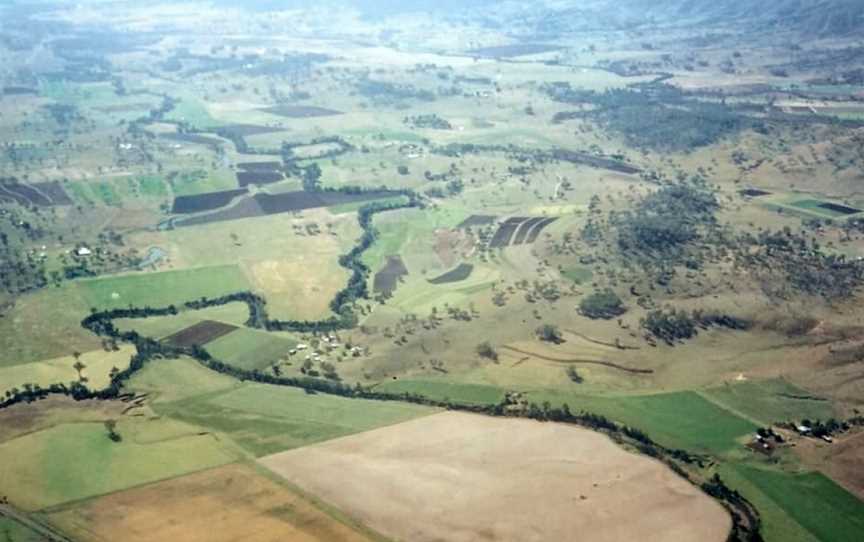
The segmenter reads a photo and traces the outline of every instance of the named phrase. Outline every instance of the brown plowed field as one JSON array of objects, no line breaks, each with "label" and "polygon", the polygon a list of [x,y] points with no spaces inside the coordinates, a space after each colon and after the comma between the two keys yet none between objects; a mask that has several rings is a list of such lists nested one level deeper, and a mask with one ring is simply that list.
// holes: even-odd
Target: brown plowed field
[{"label": "brown plowed field", "polygon": [[247,466],[233,464],[97,498],[51,514],[50,519],[77,540],[84,542],[149,542],[153,541],[200,542],[362,542],[372,539],[327,515],[311,503]]},{"label": "brown plowed field", "polygon": [[179,347],[190,347],[194,345],[204,345],[237,329],[237,327],[229,324],[210,320],[206,320],[186,328],[163,339],[163,342]]},{"label": "brown plowed field", "polygon": [[176,197],[173,204],[172,213],[179,214],[186,214],[206,211],[218,209],[227,205],[235,198],[248,192],[246,188],[237,189]]},{"label": "brown plowed field", "polygon": [[616,542],[624,540],[676,542],[725,542],[732,521],[723,507],[656,460],[626,451],[601,434],[573,426],[520,419],[497,418],[454,412],[447,412],[266,457],[260,463],[392,539],[415,542],[534,541],[590,540],[594,542]]},{"label": "brown plowed field", "polygon": [[308,118],[315,117],[339,115],[344,114],[340,111],[325,108],[312,106],[279,105],[262,110],[271,114],[291,118]]}]

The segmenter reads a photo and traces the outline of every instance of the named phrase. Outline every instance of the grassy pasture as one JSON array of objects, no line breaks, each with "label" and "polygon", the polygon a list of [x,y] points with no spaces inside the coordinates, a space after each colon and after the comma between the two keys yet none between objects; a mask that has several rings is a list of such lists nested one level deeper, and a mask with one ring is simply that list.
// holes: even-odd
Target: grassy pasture
[{"label": "grassy pasture", "polygon": [[222,123],[212,117],[208,109],[203,102],[190,95],[184,95],[172,111],[169,112],[166,118],[168,120],[187,122],[198,129],[204,129],[219,127]]},{"label": "grassy pasture", "polygon": [[34,531],[25,526],[6,517],[0,517],[0,540],[7,542],[40,542],[45,541],[43,537]]},{"label": "grassy pasture", "polygon": [[100,340],[82,328],[79,322],[89,313],[88,304],[81,292],[74,284],[58,288],[48,288],[23,296],[16,300],[16,305],[0,319],[0,367],[4,367],[67,355],[76,350],[84,352],[99,349]]},{"label": "grassy pasture", "polygon": [[[176,421],[155,419],[151,420],[127,418],[118,423],[117,431],[126,438],[117,443],[110,441],[102,423],[81,423],[61,425],[14,439],[0,444],[0,492],[11,496],[13,503],[25,509],[34,510],[111,492],[230,462],[237,458],[237,452],[226,447],[211,435],[201,434],[195,428],[187,427],[184,432],[177,432]],[[165,429],[165,440],[138,443],[132,436],[139,434],[158,434]]]},{"label": "grassy pasture", "polygon": [[[864,529],[864,503],[820,473],[811,473],[794,474],[738,464],[733,466],[726,466],[720,476],[728,476],[730,481],[742,480],[750,484],[742,486],[742,493],[758,505],[766,499],[774,503],[782,514],[777,514],[777,509],[769,507],[765,518],[767,539],[788,540],[801,540],[814,539],[826,542],[853,542],[859,540]],[[798,530],[787,524],[789,519],[805,530],[810,536],[801,536],[800,531],[794,538],[784,533]]]},{"label": "grassy pasture", "polygon": [[724,454],[736,448],[736,439],[755,431],[758,426],[715,405],[692,391],[645,395],[596,396],[569,394],[562,392],[529,392],[529,399],[538,403],[548,400],[553,406],[567,403],[572,411],[584,410],[602,415],[642,430],[664,445],[683,448],[695,452],[702,451]]},{"label": "grassy pasture", "polygon": [[417,380],[399,380],[387,381],[378,386],[377,390],[393,393],[403,393],[418,394],[438,400],[449,400],[457,402],[476,404],[495,404],[504,399],[504,390],[495,387],[478,384],[470,384],[441,380]]},{"label": "grassy pasture", "polygon": [[830,218],[838,218],[848,216],[855,213],[848,213],[821,206],[829,202],[813,199],[796,200],[790,204],[791,206]]},{"label": "grassy pasture", "polygon": [[814,398],[808,399],[812,394],[780,379],[761,381],[750,381],[728,384],[702,391],[702,395],[709,399],[764,425],[769,425],[777,422],[804,419],[804,418],[825,420],[834,416],[835,412],[829,401]]},{"label": "grassy pasture", "polygon": [[[338,257],[351,249],[359,233],[356,217],[347,215],[336,216],[322,209],[305,211],[300,215],[289,213],[216,223],[161,232],[146,232],[134,236],[134,242],[140,245],[165,247],[173,264],[180,268],[203,266],[221,267],[238,264],[248,279],[239,290],[253,289],[267,298],[269,312],[273,318],[312,319],[323,318],[330,314],[329,303],[335,293],[344,286],[348,278],[348,272],[338,264]],[[314,223],[322,233],[311,235],[305,229]]]},{"label": "grassy pasture", "polygon": [[30,434],[45,429],[65,424],[91,422],[103,422],[108,419],[116,419],[122,415],[128,404],[118,401],[110,401],[90,400],[76,401],[65,396],[51,396],[34,403],[22,403],[0,410],[0,442],[7,442],[24,435]]},{"label": "grassy pasture", "polygon": [[377,538],[366,536],[356,525],[332,517],[289,488],[270,479],[253,466],[232,464],[148,485],[90,500],[50,514],[49,519],[80,540],[91,542],[106,542],[115,539],[119,532],[127,542],[142,542],[154,540],[182,540],[186,542],[227,542],[239,540],[254,542],[288,541],[307,542],[358,542]]},{"label": "grassy pasture", "polygon": [[569,267],[564,269],[562,275],[567,278],[578,284],[588,283],[591,280],[593,273],[590,268],[582,267]]},{"label": "grassy pasture", "polygon": [[179,305],[183,302],[204,297],[213,297],[249,289],[249,285],[241,270],[235,265],[223,265],[153,273],[124,275],[112,277],[82,280],[77,282],[90,306],[102,309],[122,308],[129,305],[138,306],[163,307],[172,304]]},{"label": "grassy pasture", "polygon": [[148,364],[131,378],[127,385],[128,389],[138,393],[146,393],[152,395],[154,404],[179,401],[193,397],[222,391],[241,386],[237,380],[210,370],[204,367],[194,360],[189,358],[178,358],[154,361]]},{"label": "grassy pasture", "polygon": [[205,348],[215,358],[240,368],[249,370],[266,368],[285,356],[297,343],[292,340],[270,333],[244,328],[240,328],[207,344]]},{"label": "grassy pasture", "polygon": [[346,399],[334,396],[308,394],[298,389],[254,384],[250,383],[225,391],[154,406],[159,413],[225,433],[243,447],[257,456],[268,454],[396,423],[434,412],[434,409],[415,405]]},{"label": "grassy pasture", "polygon": [[[76,361],[73,356],[69,355],[63,357],[4,368],[0,368],[0,396],[6,391],[15,387],[20,389],[25,384],[37,384],[43,387],[56,383],[68,383],[78,380],[78,373],[72,368]],[[82,370],[82,375],[87,378],[87,386],[92,389],[100,389],[106,387],[110,381],[109,375],[113,366],[120,370],[127,368],[135,347],[128,345],[122,345],[118,351],[107,352],[103,350],[82,353],[80,360],[87,367]]]}]

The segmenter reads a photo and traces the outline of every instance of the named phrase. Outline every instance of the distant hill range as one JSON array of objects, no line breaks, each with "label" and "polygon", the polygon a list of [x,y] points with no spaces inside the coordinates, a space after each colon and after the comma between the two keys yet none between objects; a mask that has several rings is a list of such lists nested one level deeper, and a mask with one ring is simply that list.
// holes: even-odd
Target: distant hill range
[{"label": "distant hill range", "polygon": [[[864,0],[542,0],[533,2],[502,2],[494,11],[503,18],[520,21],[538,37],[550,39],[575,31],[636,28],[655,24],[696,24],[703,23],[707,26],[733,24],[742,32],[788,32],[797,33],[809,39],[864,36]],[[468,9],[474,6],[473,2],[465,2],[463,8]],[[485,15],[495,17],[487,11]]]},{"label": "distant hill range", "polygon": [[754,26],[769,29],[799,32],[809,37],[847,37],[864,36],[864,0],[681,0],[657,1],[633,0],[634,7],[640,7],[652,13],[729,21],[740,20]]}]

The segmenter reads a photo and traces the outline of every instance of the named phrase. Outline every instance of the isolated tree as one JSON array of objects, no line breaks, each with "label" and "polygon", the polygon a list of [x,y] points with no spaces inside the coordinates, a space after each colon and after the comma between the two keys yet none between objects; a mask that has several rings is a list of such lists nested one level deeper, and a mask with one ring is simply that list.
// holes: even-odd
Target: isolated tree
[{"label": "isolated tree", "polygon": [[85,380],[81,372],[86,368],[86,365],[79,359],[80,355],[76,351],[77,356],[76,357],[76,361],[73,365],[73,369],[77,371],[79,381],[84,382]]},{"label": "isolated tree", "polygon": [[557,326],[549,324],[544,324],[536,329],[536,335],[541,341],[550,342],[556,344],[560,344],[564,342],[563,338]]},{"label": "isolated tree", "polygon": [[577,383],[583,383],[584,379],[578,372],[575,367],[571,365],[567,367],[566,373],[568,377],[572,382]]},{"label": "isolated tree", "polygon": [[108,438],[114,442],[120,442],[122,439],[121,435],[116,431],[116,427],[117,423],[115,419],[105,420],[104,425],[108,433]]},{"label": "isolated tree", "polygon": [[497,362],[499,358],[497,351],[494,348],[487,340],[477,345],[476,350],[480,356],[491,360]]}]

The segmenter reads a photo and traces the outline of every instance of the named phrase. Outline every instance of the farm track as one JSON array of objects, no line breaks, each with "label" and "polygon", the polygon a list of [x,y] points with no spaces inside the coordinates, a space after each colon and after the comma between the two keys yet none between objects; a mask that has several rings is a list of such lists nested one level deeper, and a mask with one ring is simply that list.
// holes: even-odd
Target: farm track
[{"label": "farm track", "polygon": [[622,344],[606,342],[595,339],[592,338],[580,333],[573,330],[565,329],[565,331],[586,341],[603,346],[606,346],[616,348],[620,350],[639,350],[641,347],[634,346],[622,345]]},{"label": "farm track", "polygon": [[638,369],[627,367],[611,362],[599,360],[590,360],[579,358],[557,358],[531,352],[504,345],[502,348],[521,354],[530,356],[547,361],[559,363],[568,363],[591,364],[603,366],[634,374],[652,374],[655,372],[651,369]]}]

